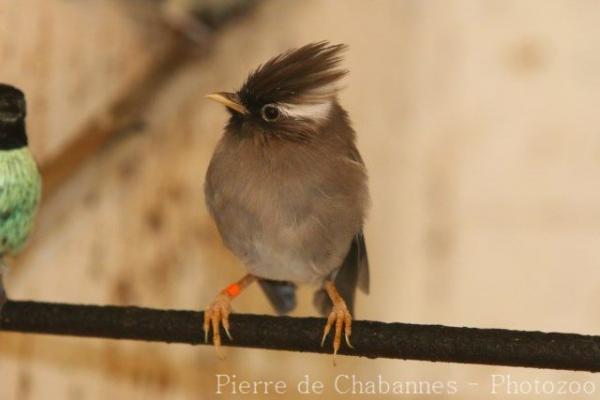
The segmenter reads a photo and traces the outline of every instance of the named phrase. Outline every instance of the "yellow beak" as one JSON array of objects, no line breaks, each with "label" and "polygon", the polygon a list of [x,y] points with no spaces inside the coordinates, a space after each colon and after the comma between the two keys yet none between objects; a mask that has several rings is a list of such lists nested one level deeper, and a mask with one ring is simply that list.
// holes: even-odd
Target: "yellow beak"
[{"label": "yellow beak", "polygon": [[213,100],[224,105],[225,106],[242,114],[247,114],[249,113],[245,106],[241,104],[240,100],[238,95],[234,93],[222,92],[218,92],[207,95],[206,98]]}]

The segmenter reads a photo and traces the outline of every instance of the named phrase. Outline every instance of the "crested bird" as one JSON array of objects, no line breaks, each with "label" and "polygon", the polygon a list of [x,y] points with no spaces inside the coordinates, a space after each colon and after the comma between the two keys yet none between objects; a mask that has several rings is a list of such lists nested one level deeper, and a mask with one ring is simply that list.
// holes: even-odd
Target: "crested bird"
[{"label": "crested bird", "polygon": [[242,279],[225,287],[205,310],[203,328],[206,341],[212,327],[214,346],[221,357],[220,324],[231,340],[229,319],[232,299],[251,283],[257,281],[277,313],[284,314],[294,309],[296,304],[296,284],[311,284],[317,287],[313,302],[320,313],[328,316],[323,333],[321,346],[333,327],[333,361],[341,345],[342,330],[350,348],[351,325],[356,287],[368,294],[369,286],[369,269],[363,227],[369,200],[366,168],[356,146],[355,134],[348,115],[338,101],[338,81],[348,73],[340,65],[346,45],[321,41],[286,51],[272,58],[250,73],[241,88],[235,92],[215,92],[206,97],[225,106],[229,113],[229,119],[207,169],[204,186],[206,205],[226,246],[242,261],[248,272]]},{"label": "crested bird", "polygon": [[41,195],[41,177],[36,163],[28,147],[28,141],[25,127],[26,107],[25,97],[22,91],[12,86],[5,84],[0,84],[0,312],[7,299],[2,279],[5,268],[4,256],[14,254],[23,248],[30,233],[38,207]]}]

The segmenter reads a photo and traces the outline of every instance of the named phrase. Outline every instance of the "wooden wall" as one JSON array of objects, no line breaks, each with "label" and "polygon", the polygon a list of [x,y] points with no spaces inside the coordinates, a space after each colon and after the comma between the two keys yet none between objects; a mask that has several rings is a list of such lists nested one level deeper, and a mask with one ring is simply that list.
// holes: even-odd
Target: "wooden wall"
[{"label": "wooden wall", "polygon": [[[325,38],[350,45],[346,63],[351,72],[340,100],[350,112],[359,136],[359,145],[369,169],[373,203],[366,231],[373,272],[371,295],[358,297],[357,319],[596,333],[600,330],[598,257],[600,246],[600,147],[598,103],[600,99],[600,5],[589,1],[351,1],[312,1],[300,2],[265,1],[247,17],[229,25],[212,43],[212,52],[180,69],[145,108],[139,125],[95,155],[45,202],[34,237],[8,279],[8,289],[14,298],[87,303],[131,304],[164,308],[199,309],[209,302],[219,289],[243,273],[243,267],[223,247],[203,203],[202,184],[206,166],[227,114],[202,96],[209,91],[236,88],[252,67],[286,48]],[[354,374],[363,379],[374,379],[379,373],[389,380],[458,380],[461,400],[490,397],[490,374],[511,374],[515,379],[590,380],[600,387],[600,380],[589,374],[397,361],[341,358],[336,369],[325,356],[227,348],[227,360],[219,361],[211,348],[22,335],[0,334],[0,399],[215,398],[215,373],[236,374],[239,379],[284,379],[292,385],[306,374],[326,381],[328,398],[336,394],[330,384],[337,374]],[[34,150],[42,160],[60,149],[85,121],[152,63],[161,50],[161,35],[136,11],[112,1],[6,1],[0,5],[0,55],[11,61],[0,63],[0,80],[17,83],[29,93],[31,111],[30,126]],[[271,312],[258,289],[253,287],[233,304],[237,312]],[[313,315],[310,290],[303,289],[298,315]],[[499,394],[498,398],[530,398]]]},{"label": "wooden wall", "polygon": [[33,149],[42,161],[50,157],[72,138],[87,121],[105,110],[106,106],[121,96],[156,59],[165,45],[163,30],[149,22],[156,22],[149,11],[132,3],[126,5],[120,1],[5,0],[0,7],[0,74],[2,81],[19,86],[27,93],[30,113],[29,130]]}]

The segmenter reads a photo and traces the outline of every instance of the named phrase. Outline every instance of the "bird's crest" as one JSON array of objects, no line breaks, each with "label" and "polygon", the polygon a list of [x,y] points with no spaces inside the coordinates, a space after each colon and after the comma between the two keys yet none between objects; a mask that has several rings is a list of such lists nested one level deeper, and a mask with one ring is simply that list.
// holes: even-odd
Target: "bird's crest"
[{"label": "bird's crest", "polygon": [[280,102],[290,103],[301,102],[317,102],[336,93],[335,82],[346,75],[347,71],[338,67],[342,59],[341,53],[348,47],[343,44],[332,45],[327,41],[321,41],[298,48],[289,50],[274,57],[250,73],[246,81],[238,93],[242,101],[246,104]]}]

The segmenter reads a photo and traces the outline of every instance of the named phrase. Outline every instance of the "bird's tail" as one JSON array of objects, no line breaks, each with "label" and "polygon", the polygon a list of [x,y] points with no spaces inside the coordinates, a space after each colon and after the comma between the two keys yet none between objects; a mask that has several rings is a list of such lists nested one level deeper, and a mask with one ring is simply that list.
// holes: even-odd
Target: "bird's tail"
[{"label": "bird's tail", "polygon": [[[349,250],[342,264],[335,274],[334,283],[338,291],[345,302],[351,314],[354,314],[354,303],[356,290],[357,286],[363,293],[368,294],[369,290],[369,267],[368,259],[363,232],[361,230],[353,239]],[[313,303],[319,312],[323,315],[327,315],[330,311],[332,307],[332,302],[324,289],[320,289],[315,292]]]},{"label": "bird's tail", "polygon": [[277,313],[281,315],[286,314],[293,310],[296,306],[296,297],[295,295],[296,285],[290,282],[262,279],[261,277],[258,281],[265,294]]}]

